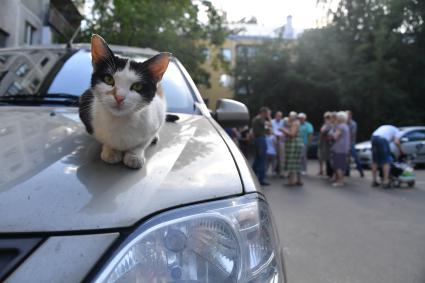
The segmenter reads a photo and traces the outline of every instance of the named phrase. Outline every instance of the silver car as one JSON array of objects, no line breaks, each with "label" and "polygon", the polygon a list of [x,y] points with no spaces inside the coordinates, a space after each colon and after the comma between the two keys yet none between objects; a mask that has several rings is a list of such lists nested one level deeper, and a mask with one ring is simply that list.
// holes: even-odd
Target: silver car
[{"label": "silver car", "polygon": [[[140,170],[132,170],[120,165],[109,165],[99,160],[100,144],[87,134],[78,116],[78,96],[89,87],[91,65],[89,45],[75,45],[70,48],[55,46],[0,50],[0,281],[5,282],[262,282],[286,282],[281,249],[269,206],[247,162],[216,120],[225,126],[242,124],[248,121],[248,111],[244,105],[230,100],[221,100],[212,118],[189,74],[177,59],[173,59],[163,79],[163,86],[172,122],[166,122],[160,134],[160,141],[147,150],[147,164]],[[112,46],[115,53],[129,56],[142,61],[155,54],[154,50]]]},{"label": "silver car", "polygon": [[[400,128],[401,132],[400,137],[401,147],[404,153],[412,156],[412,162],[415,164],[425,163],[425,127],[421,126],[416,126],[414,127],[404,127]],[[366,166],[370,166],[372,163],[372,149],[370,141],[364,141],[366,142],[358,143],[355,147],[361,163]],[[400,155],[399,151],[395,144],[391,143],[390,148],[393,155],[396,159]]]}]

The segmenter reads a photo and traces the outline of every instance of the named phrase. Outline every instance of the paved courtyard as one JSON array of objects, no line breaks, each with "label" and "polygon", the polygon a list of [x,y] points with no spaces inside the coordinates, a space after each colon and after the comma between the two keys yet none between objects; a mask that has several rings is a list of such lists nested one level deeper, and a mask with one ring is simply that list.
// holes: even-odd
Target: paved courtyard
[{"label": "paved courtyard", "polygon": [[263,189],[274,213],[284,251],[289,282],[301,283],[306,282],[365,283],[370,282],[395,283],[425,283],[425,170],[417,170],[417,184],[415,189],[396,189],[386,190],[370,187],[371,179],[370,170],[362,180],[354,170],[345,188],[332,188],[328,182],[315,175],[318,170],[315,162],[310,160],[309,175],[304,177],[304,188],[289,188],[282,186],[284,180],[270,178],[272,185]]}]

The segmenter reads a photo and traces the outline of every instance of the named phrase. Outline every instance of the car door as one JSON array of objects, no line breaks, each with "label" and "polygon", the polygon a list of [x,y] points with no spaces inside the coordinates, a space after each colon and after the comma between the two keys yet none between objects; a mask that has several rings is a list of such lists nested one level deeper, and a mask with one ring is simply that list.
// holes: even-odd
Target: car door
[{"label": "car door", "polygon": [[404,152],[409,155],[413,155],[415,156],[414,161],[416,163],[425,163],[425,129],[420,129],[422,130],[413,130],[405,134],[400,138],[401,146]]}]

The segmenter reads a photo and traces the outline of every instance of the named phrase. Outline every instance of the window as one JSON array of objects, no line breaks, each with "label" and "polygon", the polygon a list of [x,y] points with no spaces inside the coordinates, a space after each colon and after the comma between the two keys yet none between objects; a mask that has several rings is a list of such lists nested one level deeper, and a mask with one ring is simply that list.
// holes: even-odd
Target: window
[{"label": "window", "polygon": [[258,48],[257,46],[242,45],[238,45],[236,48],[236,52],[237,60],[246,60],[246,59],[254,57],[257,54]]},{"label": "window", "polygon": [[[49,87],[47,93],[65,93],[77,95],[81,95],[86,90],[90,87],[90,81],[92,70],[90,52],[85,50],[80,50],[71,56],[63,65],[54,78],[53,81]],[[195,111],[194,104],[194,99],[191,90],[182,73],[174,63],[170,63],[164,76],[161,83],[167,102],[168,112],[188,113],[192,113]],[[140,62],[148,59],[144,56],[139,56],[135,54],[123,54],[116,52],[116,54],[120,54],[124,56],[131,57],[135,60]]]},{"label": "window", "polygon": [[22,89],[22,87],[20,83],[19,82],[16,82],[12,83],[9,87],[6,92],[6,95],[17,95]]},{"label": "window", "polygon": [[221,48],[221,55],[223,60],[229,62],[232,60],[232,52],[230,48]]},{"label": "window", "polygon": [[425,141],[425,130],[415,130],[413,131],[412,131],[403,136],[403,138],[407,138],[409,142],[410,141]]},{"label": "window", "polygon": [[24,63],[25,64],[20,65],[18,69],[17,69],[15,73],[16,73],[17,76],[22,77],[26,75],[28,73],[29,69],[29,68],[28,64]]},{"label": "window", "polygon": [[207,62],[210,58],[210,49],[208,48],[204,48],[203,51],[202,51],[205,59]]},{"label": "window", "polygon": [[244,86],[240,86],[237,88],[237,92],[236,90],[237,95],[246,95],[248,94],[247,89],[248,88]]},{"label": "window", "polygon": [[7,33],[1,29],[0,30],[0,48],[2,47],[6,47],[7,40],[8,36],[8,33]]},{"label": "window", "polygon": [[24,43],[28,45],[31,45],[35,43],[35,36],[36,28],[32,26],[32,25],[27,22],[26,21],[25,30],[25,39]]},{"label": "window", "polygon": [[228,88],[233,87],[234,82],[234,78],[231,76],[227,74],[221,74],[219,80],[220,85]]},{"label": "window", "polygon": [[47,57],[45,57],[40,63],[40,64],[43,68],[49,61],[49,58]]}]

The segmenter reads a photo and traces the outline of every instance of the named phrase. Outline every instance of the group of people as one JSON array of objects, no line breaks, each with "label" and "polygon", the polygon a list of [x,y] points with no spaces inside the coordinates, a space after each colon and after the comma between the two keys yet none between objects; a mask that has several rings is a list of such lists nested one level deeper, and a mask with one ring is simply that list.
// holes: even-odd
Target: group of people
[{"label": "group of people", "polygon": [[[286,186],[303,186],[302,177],[307,171],[307,152],[313,138],[314,129],[312,124],[307,121],[307,115],[303,113],[290,112],[287,117],[283,117],[283,111],[276,111],[273,119],[271,111],[268,107],[261,107],[258,114],[252,120],[251,129],[247,125],[244,129],[226,128],[228,133],[239,146],[241,150],[246,156],[250,155],[250,145],[254,144],[255,152],[252,167],[261,185],[268,186],[267,177],[271,175],[287,178]],[[343,187],[345,176],[350,176],[350,164],[353,160],[360,175],[364,178],[364,172],[355,148],[358,127],[356,122],[353,118],[352,111],[343,111],[325,112],[323,116],[323,123],[318,134],[317,147],[317,155],[319,163],[319,170],[318,175],[329,180],[334,187]],[[399,129],[390,125],[385,125],[380,127],[373,133],[371,138],[373,158],[372,168],[373,186],[381,185],[385,187],[389,187],[389,174],[392,158],[389,144],[394,142],[400,153],[403,154],[398,137],[400,133]],[[382,168],[382,183],[378,184],[378,168]]]},{"label": "group of people", "polygon": [[[303,186],[302,177],[307,171],[307,150],[312,141],[314,130],[313,125],[307,121],[307,115],[303,113],[290,112],[287,117],[283,117],[282,111],[277,111],[272,120],[270,108],[262,107],[257,115],[252,121],[251,131],[245,135],[247,140],[252,139],[255,147],[255,155],[252,167],[261,185],[266,186],[270,184],[266,181],[268,171],[288,180],[285,186]],[[361,176],[363,177],[363,170],[359,161],[354,147],[357,133],[357,123],[353,120],[351,111],[341,111],[337,112],[325,112],[324,121],[320,131],[318,143],[319,175],[329,178],[334,186],[339,187],[344,185],[344,176],[349,175],[349,157],[353,157]]]},{"label": "group of people", "polygon": [[333,186],[339,187],[344,185],[344,177],[350,175],[350,158],[352,158],[355,163],[361,177],[364,177],[364,172],[356,151],[355,148],[357,133],[357,124],[353,119],[351,111],[340,111],[336,112],[325,112],[323,118],[323,124],[320,130],[318,144],[319,175],[325,176],[332,181]]},{"label": "group of people", "polygon": [[252,122],[252,130],[250,134],[254,142],[255,148],[255,155],[253,165],[253,169],[257,176],[261,185],[266,186],[270,184],[265,180],[267,176],[266,172],[270,171],[282,178],[288,178],[287,186],[303,186],[301,175],[307,171],[307,149],[312,139],[314,130],[312,124],[307,121],[307,117],[305,113],[290,112],[288,116],[284,118],[282,111],[277,111],[272,120],[270,108],[262,107],[257,115]]}]

